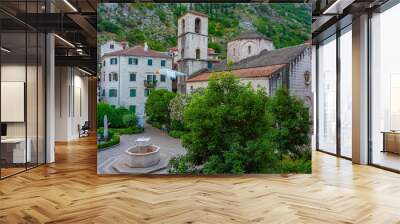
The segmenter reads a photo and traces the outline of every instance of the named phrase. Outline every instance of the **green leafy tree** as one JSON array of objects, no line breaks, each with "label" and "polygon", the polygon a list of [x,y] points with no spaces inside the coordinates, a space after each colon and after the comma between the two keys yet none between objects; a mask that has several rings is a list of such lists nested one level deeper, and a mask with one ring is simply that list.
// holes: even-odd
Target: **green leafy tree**
[{"label": "green leafy tree", "polygon": [[107,118],[110,125],[109,127],[112,128],[121,128],[136,127],[137,125],[137,119],[134,113],[123,107],[115,108],[108,104],[103,102],[97,104],[97,126],[99,127],[103,127],[104,125],[104,116],[107,115]]},{"label": "green leafy tree", "polygon": [[197,93],[193,94],[191,102],[184,110],[184,115],[185,127],[189,130],[182,136],[183,144],[188,151],[187,157],[185,159],[196,165],[204,165],[203,173],[233,173],[254,172],[261,167],[262,161],[266,161],[265,157],[266,153],[256,153],[251,145],[252,142],[256,141],[265,134],[270,126],[266,116],[265,115],[268,98],[262,90],[255,91],[248,85],[243,85],[229,72],[226,72],[211,76],[208,86],[202,94]]},{"label": "green leafy tree", "polygon": [[296,159],[301,157],[304,153],[308,153],[310,149],[310,139],[311,123],[309,115],[309,109],[304,104],[304,102],[289,94],[286,88],[279,88],[274,96],[268,103],[267,115],[272,122],[272,129],[273,131],[268,133],[268,137],[275,145],[276,150],[283,154],[289,154],[291,157]]},{"label": "green leafy tree", "polygon": [[148,98],[145,106],[145,110],[147,117],[147,121],[151,124],[157,127],[161,127],[162,125],[166,125],[168,128],[170,125],[170,114],[169,107],[170,101],[174,98],[176,94],[165,89],[156,89],[151,92]]}]

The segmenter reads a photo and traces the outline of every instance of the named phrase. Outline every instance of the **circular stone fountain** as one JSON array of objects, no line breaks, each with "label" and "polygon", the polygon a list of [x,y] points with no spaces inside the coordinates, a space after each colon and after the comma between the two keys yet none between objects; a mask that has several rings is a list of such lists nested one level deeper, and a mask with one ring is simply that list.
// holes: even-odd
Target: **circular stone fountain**
[{"label": "circular stone fountain", "polygon": [[132,168],[144,168],[154,166],[158,164],[160,160],[160,147],[150,144],[150,138],[138,138],[136,141],[136,145],[130,148],[125,151],[126,157],[126,161],[125,159],[127,166],[128,166]]}]

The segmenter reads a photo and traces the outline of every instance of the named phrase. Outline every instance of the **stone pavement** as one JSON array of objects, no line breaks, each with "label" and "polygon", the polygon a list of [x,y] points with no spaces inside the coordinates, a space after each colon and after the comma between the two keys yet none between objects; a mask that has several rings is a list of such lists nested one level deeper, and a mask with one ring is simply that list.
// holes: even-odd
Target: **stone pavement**
[{"label": "stone pavement", "polygon": [[[169,136],[165,133],[160,130],[149,125],[145,125],[144,132],[139,134],[129,135],[122,135],[120,139],[120,144],[116,146],[97,152],[97,170],[98,174],[117,174],[118,172],[112,167],[114,163],[120,161],[123,156],[125,151],[130,147],[135,145],[135,140],[140,137],[151,137],[151,143],[159,146],[160,150],[161,158],[168,161],[173,157],[178,155],[182,155],[186,153],[186,149],[182,147],[180,140],[173,138]],[[168,173],[167,167],[162,169],[157,169],[156,174],[164,174]],[[139,172],[132,172],[132,174],[137,174],[141,172]],[[143,168],[136,168],[139,169],[143,170]]]}]

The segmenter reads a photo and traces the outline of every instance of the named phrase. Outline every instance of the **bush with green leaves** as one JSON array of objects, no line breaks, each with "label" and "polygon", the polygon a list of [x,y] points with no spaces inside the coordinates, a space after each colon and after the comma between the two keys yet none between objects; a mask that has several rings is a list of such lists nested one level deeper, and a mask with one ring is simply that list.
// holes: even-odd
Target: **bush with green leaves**
[{"label": "bush with green leaves", "polygon": [[123,107],[119,107],[117,108],[113,107],[107,103],[103,102],[97,104],[97,125],[98,127],[102,127],[104,126],[103,121],[104,123],[104,115],[107,115],[108,122],[110,128],[122,128],[137,127],[138,123],[136,115],[131,111]]},{"label": "bush with green leaves", "polygon": [[[114,130],[109,129],[108,132],[107,140],[104,142],[99,143],[97,146],[98,150],[100,150],[116,145],[120,143],[120,134],[116,132],[112,131]],[[104,129],[102,128],[98,128],[97,133],[98,135],[103,136],[104,132]]]},{"label": "bush with green leaves", "polygon": [[301,172],[311,172],[311,157],[309,143],[310,125],[308,110],[301,101],[290,95],[283,89],[279,89],[274,97],[268,97],[263,90],[255,90],[249,85],[242,84],[228,71],[211,76],[207,87],[202,94],[194,93],[190,102],[184,109],[183,118],[186,130],[181,138],[183,145],[187,150],[187,154],[176,158],[170,163],[170,173],[195,173],[200,172],[205,174],[234,173],[238,174],[243,173],[286,172],[296,173]]},{"label": "bush with green leaves", "polygon": [[279,88],[273,98],[268,102],[267,113],[272,123],[272,127],[273,131],[267,133],[268,137],[275,145],[273,146],[282,154],[288,154],[295,159],[300,158],[305,153],[310,150],[311,123],[309,115],[309,109],[305,106],[303,101],[299,100],[294,96],[290,96],[286,88]]},{"label": "bush with green leaves", "polygon": [[170,101],[174,98],[176,94],[165,89],[157,89],[152,91],[148,97],[147,102],[146,100],[145,110],[147,117],[147,122],[152,125],[159,128],[163,126],[169,127],[170,125],[170,114],[169,107]]},{"label": "bush with green leaves", "polygon": [[[188,130],[182,137],[182,142],[188,151],[188,156],[195,165],[205,165],[205,167],[215,167],[212,169],[203,169],[209,173],[215,171],[218,173],[232,173],[251,172],[256,170],[254,162],[239,161],[230,163],[226,158],[235,158],[242,160],[249,156],[255,156],[252,152],[248,151],[248,144],[256,140],[268,131],[270,124],[265,115],[268,98],[262,90],[255,91],[248,85],[242,85],[231,73],[227,72],[218,75],[214,75],[210,78],[209,83],[203,94],[193,93],[191,103],[184,109],[184,117],[185,125]],[[217,168],[209,163],[222,164]],[[263,158],[254,158],[256,159],[265,160],[264,155],[259,155]]]}]

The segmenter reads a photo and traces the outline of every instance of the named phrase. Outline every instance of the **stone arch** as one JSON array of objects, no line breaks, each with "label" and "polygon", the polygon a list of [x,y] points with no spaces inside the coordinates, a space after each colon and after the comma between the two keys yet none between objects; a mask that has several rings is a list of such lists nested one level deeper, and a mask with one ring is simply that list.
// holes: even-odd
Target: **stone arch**
[{"label": "stone arch", "polygon": [[[257,43],[253,42],[255,41],[247,40],[249,41],[243,41],[240,45],[240,54],[241,58],[243,58],[257,54]],[[250,48],[250,53],[249,51]]]}]

